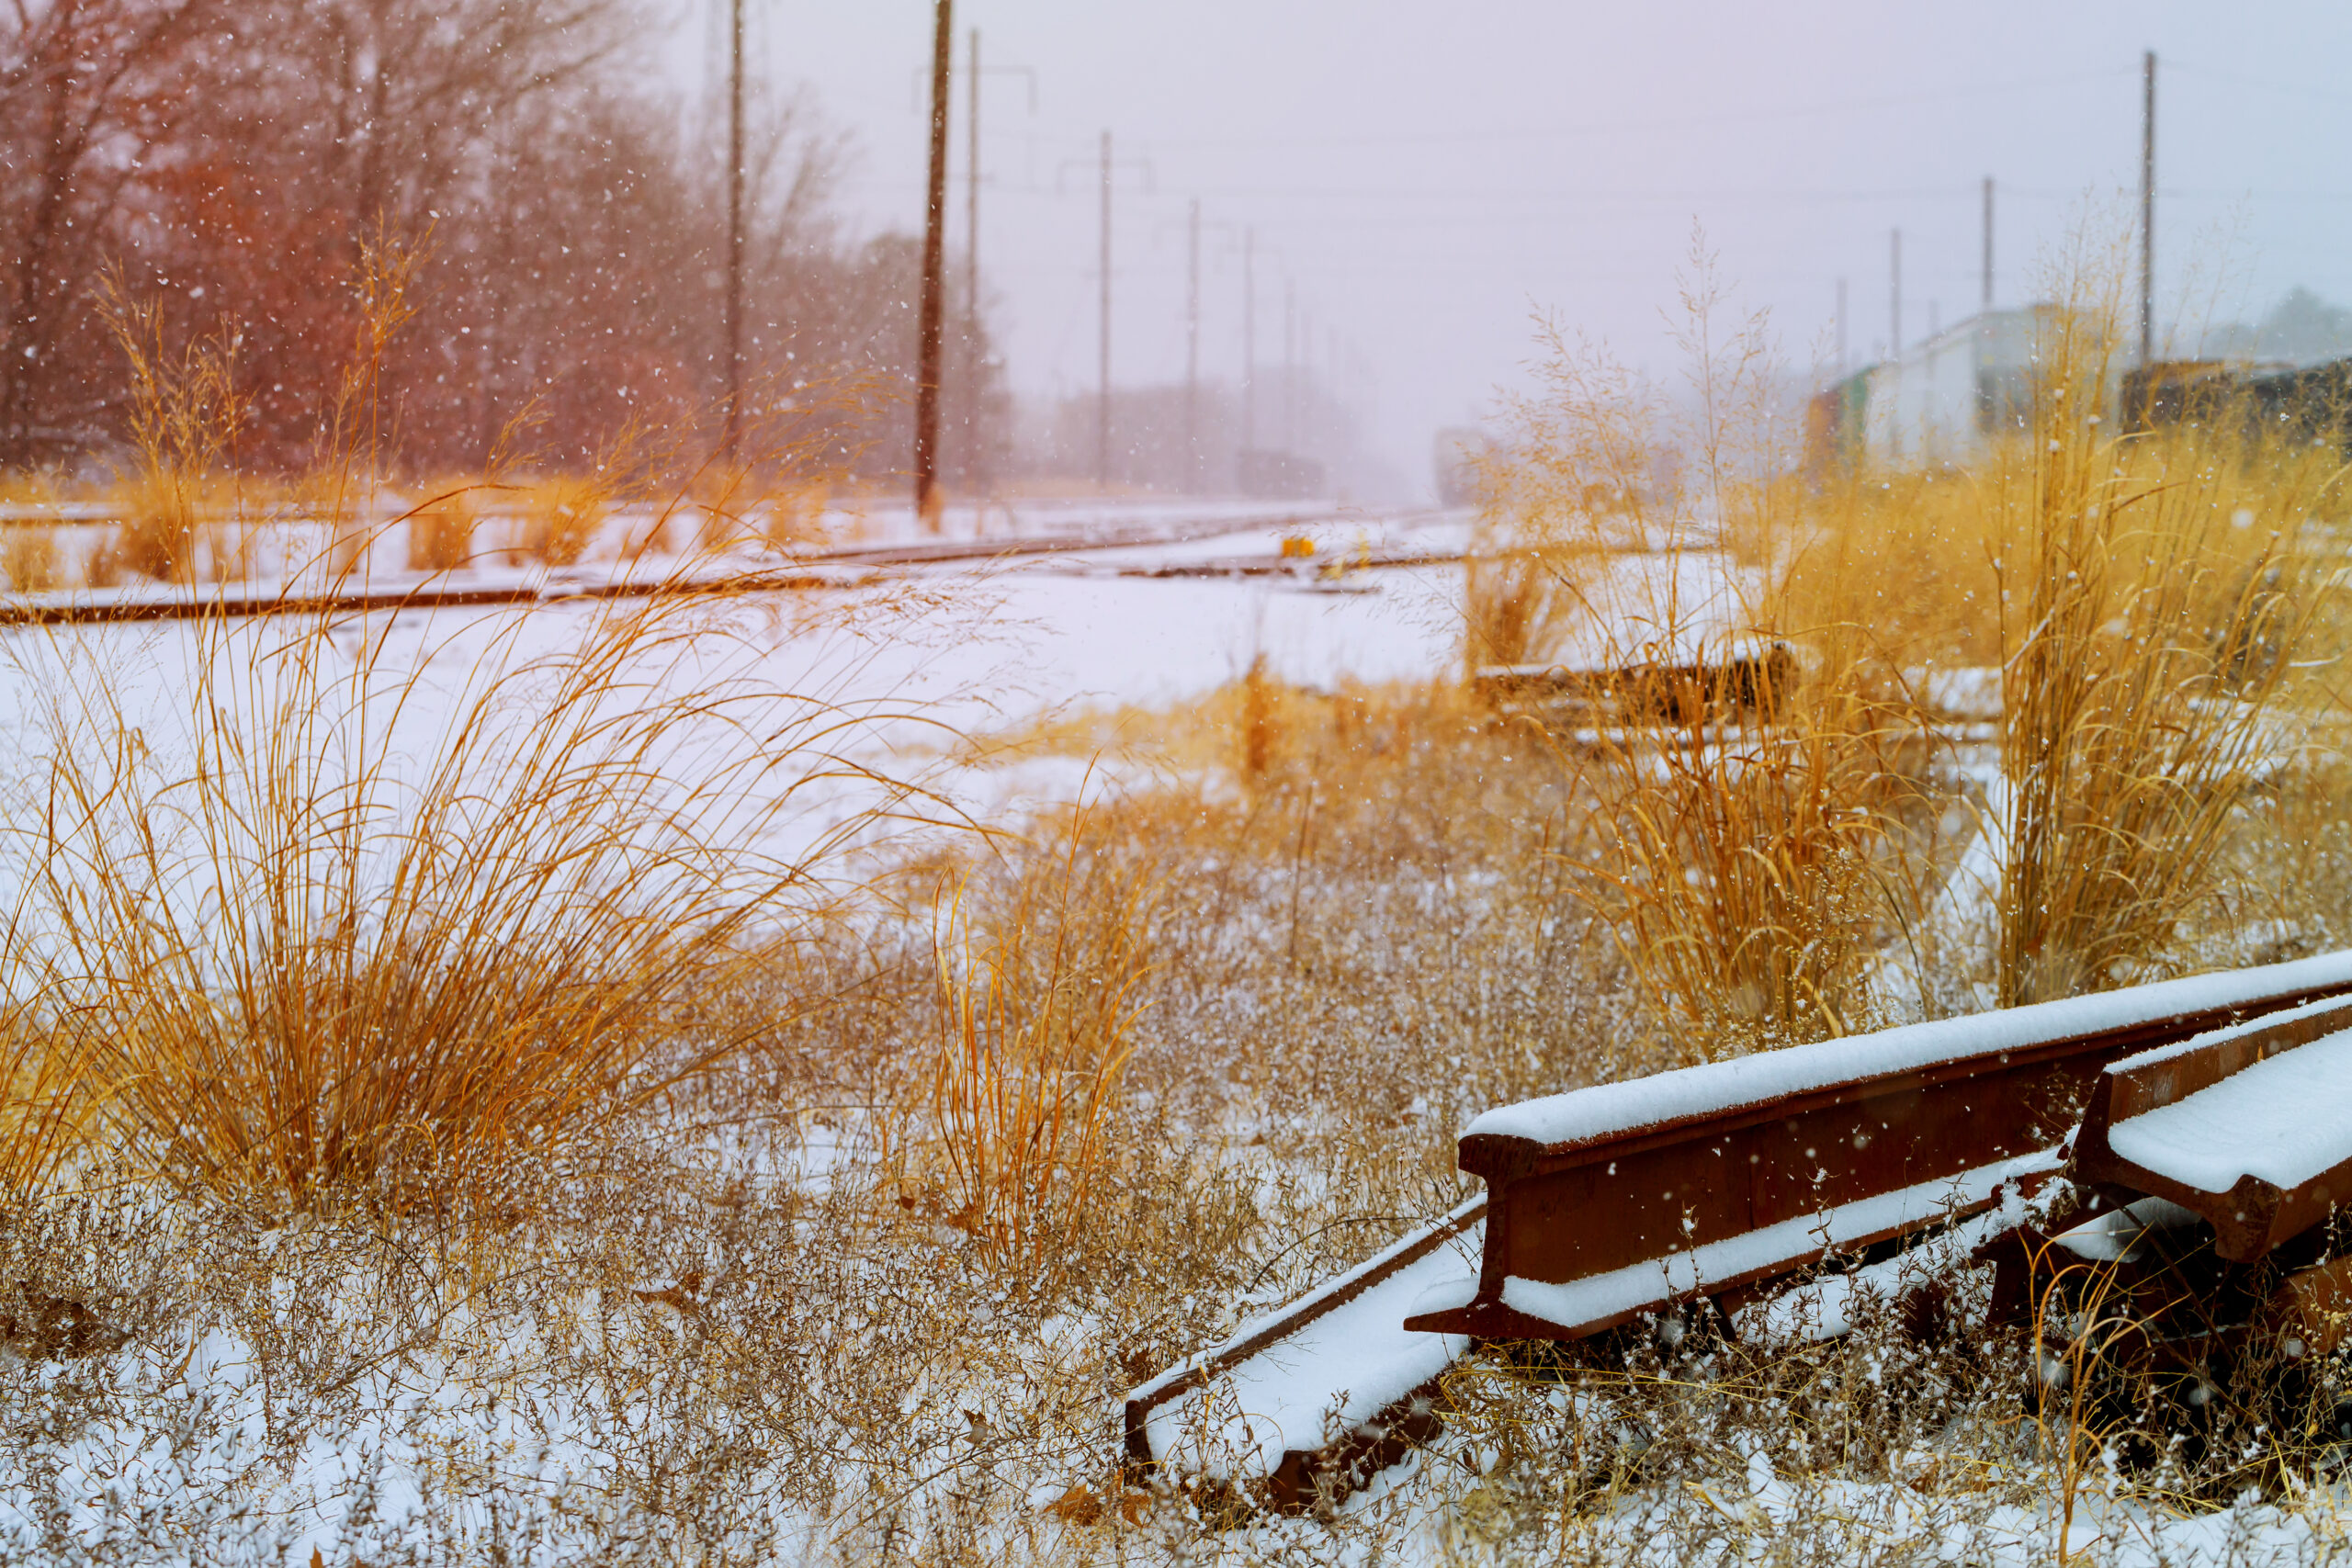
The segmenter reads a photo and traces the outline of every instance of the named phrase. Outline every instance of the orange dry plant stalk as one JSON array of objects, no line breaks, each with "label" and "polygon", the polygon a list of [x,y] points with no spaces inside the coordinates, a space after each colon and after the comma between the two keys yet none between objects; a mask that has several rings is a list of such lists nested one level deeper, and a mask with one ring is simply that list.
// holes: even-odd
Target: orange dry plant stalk
[{"label": "orange dry plant stalk", "polygon": [[1007,908],[978,912],[969,883],[944,897],[933,937],[944,1029],[930,1094],[933,1142],[949,1218],[1001,1261],[1019,1261],[1044,1239],[1082,1216],[1105,1172],[1111,1117],[1134,1043],[1140,987],[1150,969],[1148,933],[1154,889],[1144,876],[1084,846],[1086,813],[1074,816],[1055,855],[1018,878]]}]

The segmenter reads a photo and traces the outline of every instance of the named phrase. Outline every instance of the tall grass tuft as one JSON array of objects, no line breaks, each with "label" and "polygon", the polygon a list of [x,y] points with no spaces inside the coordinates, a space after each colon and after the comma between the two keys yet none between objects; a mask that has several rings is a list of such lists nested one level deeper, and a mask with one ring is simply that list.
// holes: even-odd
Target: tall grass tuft
[{"label": "tall grass tuft", "polygon": [[567,477],[551,478],[527,488],[522,500],[525,507],[523,549],[532,559],[552,568],[578,564],[599,537],[610,511],[611,488],[594,479]]},{"label": "tall grass tuft", "polygon": [[412,513],[407,520],[407,566],[413,572],[441,573],[463,570],[472,564],[474,538],[478,519],[469,486],[452,486]]},{"label": "tall grass tuft", "polygon": [[[6,953],[12,983],[68,1060],[84,1061],[117,1134],[185,1184],[275,1191],[300,1205],[388,1179],[419,1200],[479,1195],[511,1158],[548,1154],[733,1049],[684,1026],[695,998],[775,946],[807,935],[848,892],[839,855],[910,801],[842,750],[867,716],[815,694],[685,677],[726,634],[657,604],[602,614],[570,650],[533,658],[518,647],[534,616],[514,617],[479,667],[490,673],[442,719],[432,682],[330,618],[200,625],[187,681],[164,721],[133,709],[101,669],[77,668],[50,697],[47,787],[34,812],[11,820],[12,857],[29,879],[28,914]],[[796,829],[797,814],[820,794],[838,819]],[[772,835],[797,835],[789,850],[762,850]]]},{"label": "tall grass tuft", "polygon": [[968,883],[943,896],[933,942],[944,1028],[929,1094],[933,1154],[947,1218],[1005,1264],[1033,1261],[1036,1248],[1085,1216],[1113,1166],[1110,1140],[1118,1091],[1135,1041],[1141,985],[1151,966],[1149,928],[1156,891],[1149,876],[1090,840],[1083,811],[1072,814],[1053,853],[1020,869],[1000,900],[984,906]]},{"label": "tall grass tuft", "polygon": [[[371,620],[317,606],[250,620],[202,614],[164,646],[156,688],[145,691],[119,663],[119,647],[70,628],[47,633],[33,788],[0,825],[0,849],[23,891],[17,917],[0,931],[0,990],[41,1047],[33,1089],[68,1075],[112,1137],[181,1184],[322,1207],[372,1185],[401,1203],[494,1203],[513,1162],[550,1156],[735,1050],[740,1039],[699,1023],[698,1001],[815,931],[861,892],[855,860],[907,822],[934,820],[928,796],[859,760],[873,727],[922,716],[838,695],[858,667],[819,658],[805,686],[763,677],[766,623],[718,599],[664,596],[426,624],[423,645],[392,648],[403,613]],[[405,316],[415,254],[378,246],[361,269],[361,317],[313,499],[334,531],[323,565],[337,581],[370,558],[393,423],[378,385],[390,338]],[[166,375],[153,339],[154,316],[115,299],[132,351],[150,467],[176,484],[227,450],[234,416],[222,354]]]},{"label": "tall grass tuft", "polygon": [[0,536],[0,573],[5,573],[12,589],[20,592],[41,592],[59,586],[61,557],[54,530],[44,526],[15,525]]},{"label": "tall grass tuft", "polygon": [[1912,896],[1913,879],[1886,873],[1912,842],[1923,759],[1885,649],[1863,623],[1792,595],[1785,565],[1804,538],[1803,497],[1774,479],[1788,467],[1768,394],[1776,372],[1758,321],[1722,332],[1723,290],[1701,249],[1685,288],[1688,395],[1675,401],[1590,348],[1551,334],[1541,394],[1520,406],[1514,468],[1493,491],[1508,499],[1515,535],[1559,610],[1547,655],[1588,672],[1585,703],[1554,740],[1591,803],[1596,849],[1573,853],[1581,890],[1679,1034],[1681,1060],[1848,1032],[1870,1021],[1877,949]]},{"label": "tall grass tuft", "polygon": [[2235,421],[2129,436],[2117,431],[2112,410],[2120,270],[2092,259],[2059,280],[2069,306],[2045,317],[2030,437],[1989,466],[1984,482],[1999,547],[1994,565],[2005,705],[1998,990],[2003,1006],[2052,998],[2142,978],[2177,947],[2180,924],[2215,895],[2226,835],[2275,756],[2278,716],[2292,704],[2316,603],[2299,541],[2307,518],[2340,496],[2342,468],[2335,453],[2243,439]]},{"label": "tall grass tuft", "polygon": [[118,566],[162,581],[190,585],[196,581],[201,502],[211,481],[230,457],[243,409],[234,385],[235,335],[228,333],[190,344],[175,355],[167,346],[158,306],[130,299],[118,276],[110,276],[101,288],[100,310],[128,363],[132,472],[120,490],[125,520],[108,547]]}]

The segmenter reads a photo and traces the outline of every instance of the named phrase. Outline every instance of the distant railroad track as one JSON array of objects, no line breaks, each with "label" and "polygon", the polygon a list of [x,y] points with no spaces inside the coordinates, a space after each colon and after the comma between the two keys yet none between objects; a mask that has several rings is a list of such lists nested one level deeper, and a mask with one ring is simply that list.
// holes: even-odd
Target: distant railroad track
[{"label": "distant railroad track", "polygon": [[[1069,534],[833,547],[802,552],[775,568],[729,575],[602,581],[563,577],[520,582],[458,584],[434,579],[402,587],[332,593],[234,591],[80,598],[49,597],[0,599],[0,626],[96,626],[188,620],[210,616],[351,614],[510,606],[559,602],[729,595],[853,586],[838,570],[946,565],[1180,545],[1251,531],[1329,525],[1359,514],[1334,509],[1290,510]],[[1458,554],[1379,551],[1353,558],[1244,556],[1193,562],[1111,564],[1100,569],[1104,575],[1152,578],[1295,575],[1313,582],[1339,570],[1436,563],[1462,558]],[[53,521],[104,525],[116,519],[75,516]]]}]

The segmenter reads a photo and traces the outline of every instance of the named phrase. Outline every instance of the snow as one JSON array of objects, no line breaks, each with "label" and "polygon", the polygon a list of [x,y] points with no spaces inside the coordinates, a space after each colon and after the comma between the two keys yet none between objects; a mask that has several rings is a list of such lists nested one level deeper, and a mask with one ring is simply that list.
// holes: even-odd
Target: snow
[{"label": "snow", "polygon": [[[837,589],[751,594],[708,606],[725,628],[687,649],[672,643],[653,651],[628,677],[673,693],[707,686],[788,694],[791,711],[850,721],[830,742],[850,762],[937,793],[938,816],[999,821],[1086,788],[1089,766],[1062,757],[1004,765],[963,745],[967,738],[1020,728],[1074,708],[1166,707],[1238,679],[1261,657],[1274,678],[1306,687],[1433,678],[1458,667],[1461,568],[1442,564],[1367,573],[1377,592],[1311,596],[1263,581],[1075,578],[1063,569],[1079,555],[935,564]],[[447,722],[503,674],[573,651],[635,604],[555,599],[523,604],[382,610],[348,616],[334,639],[347,682],[368,662],[367,696],[337,685],[338,700],[372,714],[367,746],[415,778],[447,744]],[[189,675],[208,637],[241,670],[267,667],[270,652],[307,624],[266,618],[252,621],[10,628],[0,632],[0,738],[20,760],[44,754],[43,701],[101,682],[122,701],[122,719],[167,777],[187,744]],[[765,852],[788,858],[818,843],[876,794],[868,780],[775,775],[770,787],[795,791],[792,824],[769,823]],[[626,569],[599,562],[554,578],[536,568],[483,567],[448,577],[449,585],[554,589]],[[1437,513],[1349,521],[1395,546],[1424,536],[1432,548],[1458,541],[1459,519]],[[707,745],[676,748],[666,769],[682,789],[716,776],[741,748],[714,728]],[[1183,511],[1161,507],[1074,513],[1087,526],[1140,521],[1182,532]],[[1246,542],[1270,534],[1261,505],[1231,511]],[[414,581],[394,573],[353,583],[378,592]],[[1148,559],[1150,549],[1125,546],[1116,555]]]},{"label": "snow", "polygon": [[1923,667],[1905,670],[1904,680],[1924,707],[1953,718],[1997,721],[2003,716],[2002,671],[1997,666],[1949,668]]},{"label": "snow", "polygon": [[1892,1302],[1911,1287],[1931,1280],[1954,1278],[1969,1266],[1973,1248],[2021,1224],[2026,1213],[2023,1199],[2011,1190],[1998,1207],[1941,1230],[1897,1256],[1841,1273],[1817,1279],[1742,1309],[1736,1317],[1743,1333],[1770,1344],[1803,1339],[1819,1343],[1840,1337],[1850,1331],[1862,1301]]},{"label": "snow", "polygon": [[1500,1298],[1505,1307],[1565,1327],[1580,1328],[1666,1304],[1676,1298],[1716,1289],[1804,1258],[1931,1220],[1939,1214],[1984,1202],[2007,1184],[2057,1169],[2062,1161],[2057,1150],[2046,1150],[1846,1204],[1585,1279],[1555,1283],[1510,1277]]},{"label": "snow", "polygon": [[2273,1012],[2131,1055],[2109,1065],[2105,1070],[2109,1075],[2129,1074],[2244,1036],[2310,1018],[2340,1011],[2346,1014],[2346,1022],[2352,1025],[2352,997],[2330,997]]},{"label": "snow", "polygon": [[1547,1145],[1572,1145],[1852,1081],[2190,1013],[2240,1006],[2311,987],[2352,984],[2352,950],[2280,964],[2196,976],[2036,1005],[1908,1025],[1878,1032],[1779,1049],[1625,1082],[1593,1087],[1491,1110],[1472,1120],[1463,1134],[1521,1138]]},{"label": "snow", "polygon": [[2052,1238],[2053,1243],[2086,1261],[2102,1263],[2127,1260],[2139,1255],[2141,1240],[2151,1231],[2177,1229],[2203,1224],[2202,1218],[2184,1207],[2158,1197],[2146,1197],[2118,1209],[2109,1209]]},{"label": "snow", "polygon": [[[1220,1476],[1262,1476],[1280,1465],[1285,1450],[1312,1450],[1361,1424],[1442,1373],[1468,1349],[1467,1337],[1407,1331],[1403,1320],[1432,1302],[1466,1301],[1475,1283],[1485,1235],[1482,1217],[1430,1252],[1196,1387],[1149,1409],[1145,1426],[1155,1458],[1181,1460],[1186,1469]],[[1484,1198],[1467,1202],[1433,1225],[1422,1228],[1290,1305],[1243,1323],[1226,1341],[1176,1366],[1129,1394],[1130,1400],[1144,1401],[1246,1341],[1349,1288],[1436,1232],[1456,1225],[1483,1208]]]},{"label": "snow", "polygon": [[2352,1030],[2347,1030],[2250,1065],[2219,1082],[2167,1105],[2114,1122],[2108,1131],[2109,1146],[2120,1158],[2202,1191],[2222,1194],[2249,1175],[2287,1190],[2312,1180],[2352,1158]]}]

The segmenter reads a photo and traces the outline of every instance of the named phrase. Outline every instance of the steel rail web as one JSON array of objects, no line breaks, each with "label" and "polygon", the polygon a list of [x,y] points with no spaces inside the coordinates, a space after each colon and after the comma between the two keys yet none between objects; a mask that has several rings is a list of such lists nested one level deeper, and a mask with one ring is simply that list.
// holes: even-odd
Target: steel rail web
[{"label": "steel rail web", "polygon": [[[2104,1067],[2122,1058],[2305,1003],[2352,993],[2352,951],[2310,959],[1811,1045],[1679,1070],[1669,1113],[1557,1140],[1468,1131],[1459,1143],[1460,1168],[1486,1179],[1486,1193],[1295,1302],[1247,1322],[1235,1335],[1129,1392],[1122,1411],[1126,1460],[1140,1469],[1160,1462],[1148,1429],[1153,1411],[1262,1360],[1285,1367],[1284,1346],[1333,1309],[1365,1298],[1448,1242],[1483,1228],[1478,1283],[1467,1303],[1428,1310],[1408,1302],[1403,1327],[1483,1341],[1580,1339],[1698,1295],[1732,1311],[1837,1254],[1918,1234],[1996,1206],[2003,1186],[2033,1186],[2060,1169],[2055,1149]],[[1433,1379],[1317,1449],[1293,1448],[1255,1485],[1261,1500],[1280,1509],[1308,1506],[1318,1486],[1351,1486],[1435,1429]],[[1645,1279],[1652,1282],[1579,1317],[1544,1316],[1505,1302],[1514,1280],[1544,1289]],[[1915,1061],[1923,1031],[1989,1025],[1986,1046]],[[1864,1061],[1883,1042],[1892,1066],[1806,1082],[1808,1065]],[[1717,1279],[1697,1279],[1688,1260],[1727,1245],[1741,1265]],[[1558,1097],[1535,1106],[1593,1107],[1627,1088],[1619,1084]],[[1759,1063],[1802,1087],[1760,1097],[1754,1090]],[[1362,1368],[1333,1372],[1334,1401]],[[1906,1196],[1940,1190],[1941,1201],[1904,1208]],[[1981,1178],[1962,1193],[1952,1179]]]}]

